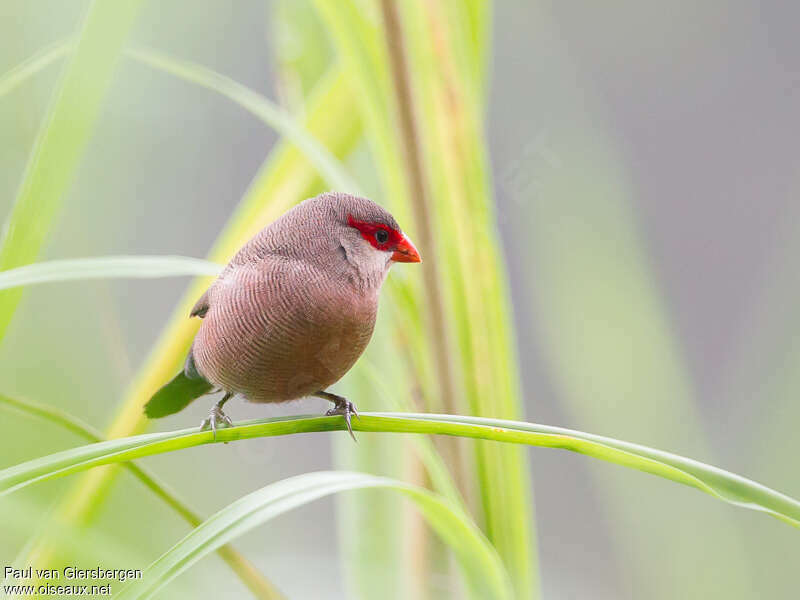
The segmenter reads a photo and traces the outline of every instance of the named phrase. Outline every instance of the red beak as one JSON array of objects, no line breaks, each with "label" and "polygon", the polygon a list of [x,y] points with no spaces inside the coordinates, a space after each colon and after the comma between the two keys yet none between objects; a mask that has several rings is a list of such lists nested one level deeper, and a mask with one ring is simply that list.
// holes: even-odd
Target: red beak
[{"label": "red beak", "polygon": [[395,250],[392,256],[392,260],[396,262],[418,263],[421,262],[421,258],[416,248],[410,239],[409,240],[404,234],[402,238],[395,246]]}]

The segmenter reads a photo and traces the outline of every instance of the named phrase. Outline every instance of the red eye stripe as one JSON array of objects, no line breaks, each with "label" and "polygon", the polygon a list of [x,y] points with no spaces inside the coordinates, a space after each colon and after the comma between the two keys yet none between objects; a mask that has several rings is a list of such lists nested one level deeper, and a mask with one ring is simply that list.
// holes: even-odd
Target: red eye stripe
[{"label": "red eye stripe", "polygon": [[[403,239],[403,235],[398,231],[393,229],[382,223],[378,223],[359,221],[353,218],[352,215],[348,215],[348,225],[358,230],[364,239],[368,241],[372,246],[379,250],[386,251],[393,249]],[[378,241],[377,236],[381,236],[380,231],[386,232],[387,237],[386,241],[382,243]]]}]

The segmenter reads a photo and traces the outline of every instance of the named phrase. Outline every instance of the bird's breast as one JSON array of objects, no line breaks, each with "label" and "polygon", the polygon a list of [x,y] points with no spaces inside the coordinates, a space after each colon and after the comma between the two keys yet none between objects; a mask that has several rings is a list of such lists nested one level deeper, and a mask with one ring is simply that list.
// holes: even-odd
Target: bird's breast
[{"label": "bird's breast", "polygon": [[209,299],[210,306],[194,342],[193,351],[198,367],[207,379],[226,390],[242,394],[253,402],[270,402],[294,399],[322,390],[338,380],[349,370],[368,344],[374,327],[377,309],[377,292],[359,293],[352,288],[311,269],[289,264],[269,271],[245,270],[215,284]]}]

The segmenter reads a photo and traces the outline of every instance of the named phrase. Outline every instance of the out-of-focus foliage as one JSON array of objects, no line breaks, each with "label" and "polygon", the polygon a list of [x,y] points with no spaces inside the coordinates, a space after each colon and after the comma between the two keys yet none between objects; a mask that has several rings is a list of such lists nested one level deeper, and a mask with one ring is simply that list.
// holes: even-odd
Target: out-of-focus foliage
[{"label": "out-of-focus foliage", "polygon": [[[662,5],[414,0],[398,3],[435,239],[423,257],[437,257],[445,335],[432,335],[430,298],[419,269],[395,269],[388,282],[376,335],[364,361],[340,384],[361,408],[403,410],[436,407],[443,401],[440,362],[446,348],[458,412],[515,417],[521,409],[517,364],[526,382],[527,415],[679,452],[753,477],[796,496],[796,266],[797,114],[793,83],[800,69],[794,25],[800,17],[792,5],[679,1]],[[161,3],[116,3],[3,1],[0,20],[0,209],[12,222],[0,254],[6,268],[41,259],[118,255],[205,255],[222,264],[244,239],[299,200],[347,181],[391,208],[415,241],[421,233],[397,120],[397,95],[380,0]],[[797,531],[744,511],[735,511],[659,480],[559,453],[535,452],[544,596],[734,598],[793,597]],[[119,437],[143,429],[140,404],[178,368],[196,326],[184,316],[209,279],[184,289],[182,281],[84,280],[29,288],[0,291],[0,392],[37,399]],[[201,514],[210,514],[269,482],[337,465],[423,485],[467,508],[506,561],[519,595],[538,588],[527,470],[521,451],[490,442],[450,443],[401,435],[360,435],[358,446],[319,434],[246,441],[146,459]],[[290,597],[457,597],[463,592],[447,551],[395,494],[365,491],[337,498],[337,515],[325,501],[290,513],[237,541],[237,547]],[[0,529],[0,565],[45,561],[30,554],[35,548],[57,550],[58,561],[142,568],[186,534],[186,525],[124,471],[100,469],[67,480],[44,482],[0,499],[0,514],[15,517]],[[2,468],[77,445],[75,433],[24,415],[0,418]],[[208,559],[169,587],[171,598],[214,590],[234,599],[250,593],[220,560]],[[312,401],[283,408],[235,406],[234,419],[323,409]],[[168,430],[200,421],[208,407],[197,404],[162,425]],[[56,513],[66,489],[70,524],[44,518]],[[506,291],[506,271],[513,288],[513,313]]]},{"label": "out-of-focus foliage", "polygon": [[[143,0],[123,0],[113,5],[101,2],[94,4],[88,13],[71,57],[65,69],[48,113],[44,120],[20,187],[13,210],[6,220],[0,244],[0,269],[5,270],[35,261],[47,238],[51,224],[58,213],[62,198],[73,178],[75,169],[83,154],[104,99],[120,54]],[[0,292],[0,339],[5,332],[21,296],[21,290]],[[39,66],[44,62],[33,60],[33,64]]]}]

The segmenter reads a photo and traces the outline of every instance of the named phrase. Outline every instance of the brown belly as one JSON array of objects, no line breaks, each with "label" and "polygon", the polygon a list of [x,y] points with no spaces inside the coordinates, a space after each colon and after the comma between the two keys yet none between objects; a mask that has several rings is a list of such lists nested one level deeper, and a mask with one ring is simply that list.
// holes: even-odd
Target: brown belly
[{"label": "brown belly", "polygon": [[198,369],[209,381],[225,390],[240,394],[253,402],[279,402],[310,395],[335,383],[350,369],[368,344],[375,322],[377,299],[339,299],[327,295],[318,299],[307,298],[289,303],[273,302],[266,306],[256,298],[223,298],[212,306],[206,315],[194,343],[193,350]]}]

